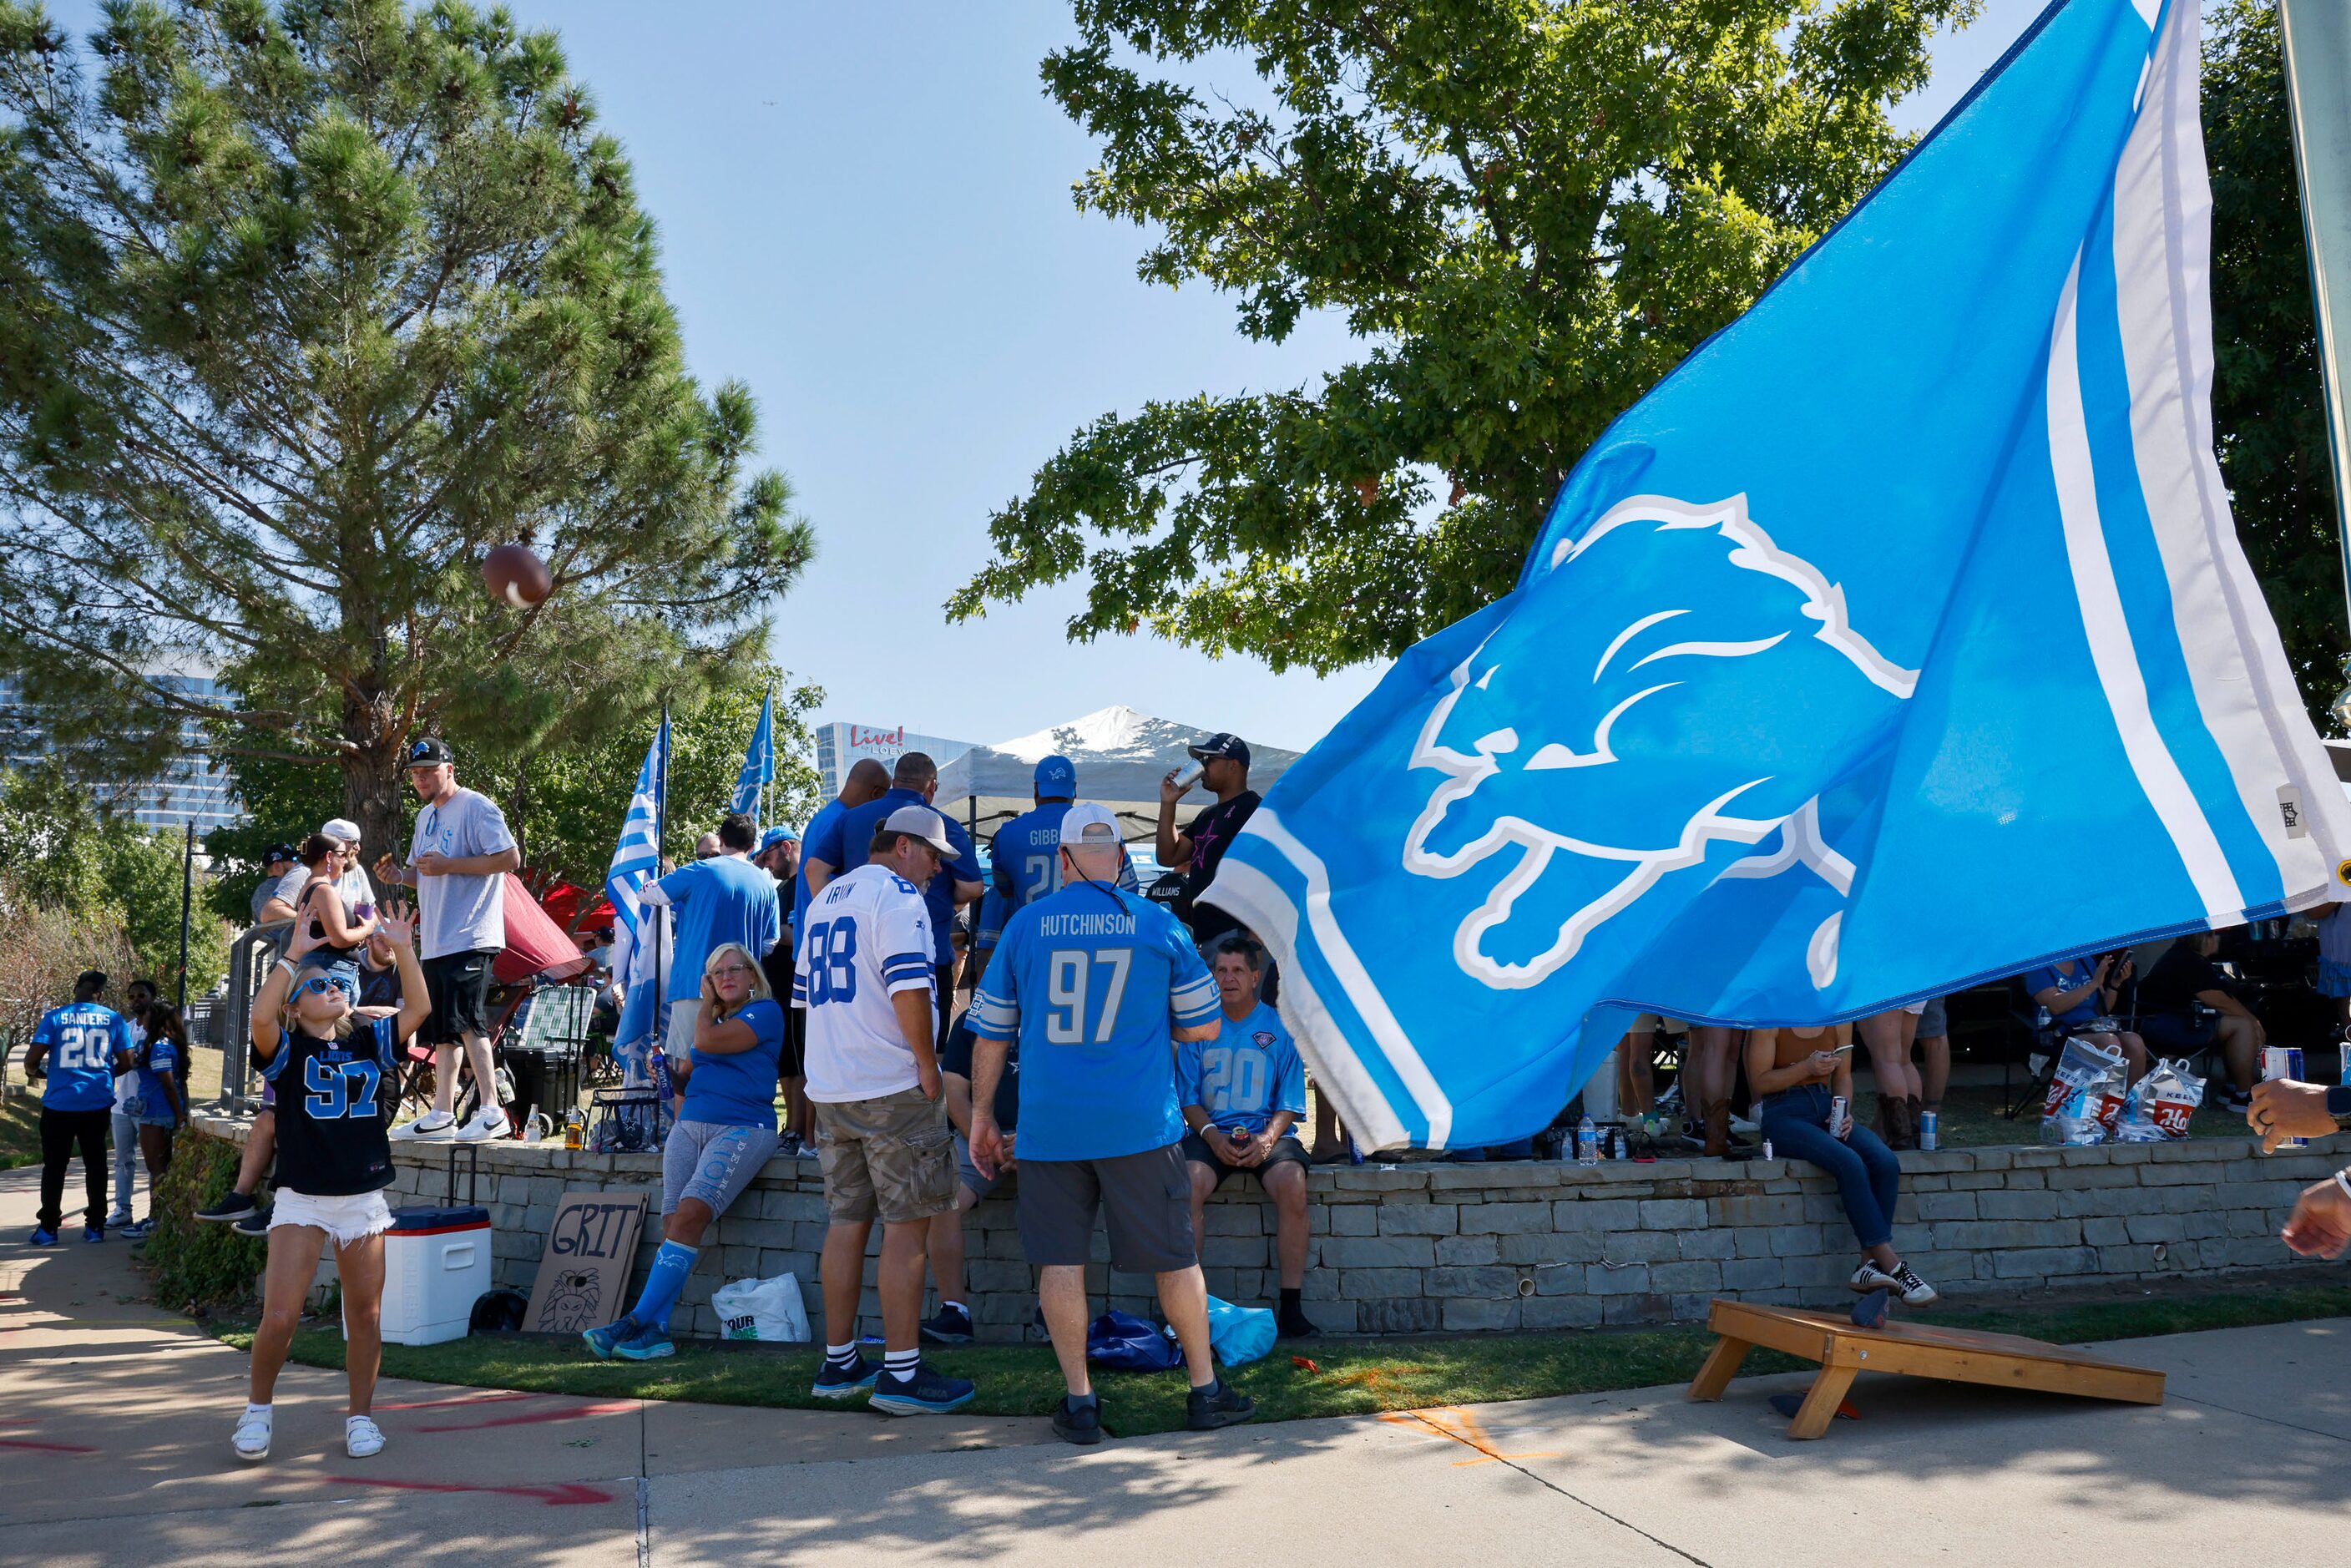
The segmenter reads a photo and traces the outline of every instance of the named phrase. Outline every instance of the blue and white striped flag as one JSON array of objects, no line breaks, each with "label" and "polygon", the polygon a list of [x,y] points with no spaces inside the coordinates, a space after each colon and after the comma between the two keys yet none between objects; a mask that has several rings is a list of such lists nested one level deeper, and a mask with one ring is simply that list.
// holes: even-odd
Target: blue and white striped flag
[{"label": "blue and white striped flag", "polygon": [[2351,821],[2237,538],[2212,447],[2210,198],[2199,131],[2195,0],[2060,0],[1923,144],[1739,320],[1701,347],[1601,436],[1562,486],[1511,595],[1409,650],[1368,698],[1281,780],[1232,846],[1207,898],[1247,921],[1281,960],[1281,1001],[1323,1086],[1364,1145],[1491,1145],[1541,1128],[1617,1044],[1628,1009],[1737,1027],[1853,1019],[2067,956],[2351,897],[2342,875]]},{"label": "blue and white striped flag", "polygon": [[653,981],[654,955],[667,946],[655,941],[651,921],[667,921],[667,910],[647,910],[641,903],[642,889],[658,875],[660,851],[658,839],[669,732],[665,716],[641,766],[608,873],[605,892],[616,913],[611,972],[623,979],[625,998],[614,1038],[614,1057],[622,1069],[624,1084],[648,1082],[645,1060],[660,1016]]},{"label": "blue and white striped flag", "polygon": [[763,789],[775,777],[775,761],[773,734],[772,689],[767,696],[737,779],[731,805],[732,811],[758,816]]}]

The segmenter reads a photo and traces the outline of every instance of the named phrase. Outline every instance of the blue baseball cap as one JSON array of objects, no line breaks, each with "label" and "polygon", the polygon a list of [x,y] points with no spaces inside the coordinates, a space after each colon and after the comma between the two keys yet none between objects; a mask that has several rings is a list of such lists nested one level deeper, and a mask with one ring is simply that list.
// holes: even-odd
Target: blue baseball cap
[{"label": "blue baseball cap", "polygon": [[778,843],[785,841],[799,841],[801,835],[799,831],[789,825],[779,825],[768,829],[759,841],[756,853],[764,853]]},{"label": "blue baseball cap", "polygon": [[1074,765],[1067,757],[1057,754],[1047,756],[1037,764],[1034,777],[1035,789],[1040,798],[1052,800],[1069,800],[1074,798],[1076,780]]}]

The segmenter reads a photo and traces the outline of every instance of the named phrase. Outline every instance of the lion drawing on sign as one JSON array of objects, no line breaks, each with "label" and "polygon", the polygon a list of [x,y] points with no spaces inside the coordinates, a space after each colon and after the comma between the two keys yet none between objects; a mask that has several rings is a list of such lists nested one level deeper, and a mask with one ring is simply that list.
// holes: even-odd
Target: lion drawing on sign
[{"label": "lion drawing on sign", "polygon": [[570,1270],[558,1273],[543,1308],[539,1326],[541,1332],[564,1333],[580,1333],[595,1325],[595,1314],[598,1304],[595,1275],[585,1270]]},{"label": "lion drawing on sign", "polygon": [[[1841,895],[1849,893],[1855,867],[1832,842],[1813,791],[1893,721],[1917,675],[1891,663],[1849,624],[1843,591],[1811,563],[1782,549],[1748,517],[1744,495],[1707,506],[1643,496],[1620,503],[1575,538],[1559,544],[1524,606],[1459,664],[1416,739],[1412,765],[1445,774],[1405,836],[1404,867],[1427,878],[1455,878],[1498,854],[1516,855],[1482,903],[1458,924],[1452,950],[1463,971],[1496,988],[1531,987],[1566,963],[1592,933],[1675,873],[1702,865],[1714,843],[1763,847],[1733,863],[1716,859],[1714,876],[1765,876],[1805,867]],[[1836,915],[1816,931],[1807,960],[1816,987],[1834,977]]]}]

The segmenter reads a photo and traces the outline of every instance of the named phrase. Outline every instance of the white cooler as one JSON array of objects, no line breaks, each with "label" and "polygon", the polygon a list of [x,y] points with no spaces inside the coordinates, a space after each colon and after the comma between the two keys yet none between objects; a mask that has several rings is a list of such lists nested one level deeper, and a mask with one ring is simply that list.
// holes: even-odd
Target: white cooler
[{"label": "white cooler", "polygon": [[393,1228],[385,1235],[381,1336],[387,1342],[415,1345],[436,1343],[466,1336],[475,1301],[492,1288],[492,1229],[487,1209],[478,1206],[395,1208]]}]

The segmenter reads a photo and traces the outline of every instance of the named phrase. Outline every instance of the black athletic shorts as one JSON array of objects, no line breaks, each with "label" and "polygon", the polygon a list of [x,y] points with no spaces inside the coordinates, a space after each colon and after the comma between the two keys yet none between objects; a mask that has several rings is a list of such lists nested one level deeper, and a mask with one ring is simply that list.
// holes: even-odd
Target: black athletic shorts
[{"label": "black athletic shorts", "polygon": [[496,950],[472,950],[421,960],[433,1010],[420,1033],[422,1043],[431,1046],[456,1042],[467,1034],[488,1035],[487,998]]},{"label": "black athletic shorts", "polygon": [[1298,1139],[1286,1134],[1276,1142],[1263,1162],[1256,1167],[1229,1165],[1221,1160],[1197,1133],[1187,1132],[1180,1145],[1186,1161],[1206,1166],[1215,1173],[1218,1187],[1229,1177],[1237,1175],[1258,1174],[1262,1186],[1262,1173],[1283,1162],[1294,1162],[1303,1168],[1311,1168],[1306,1150]]},{"label": "black athletic shorts", "polygon": [[1189,1268],[1198,1261],[1191,1223],[1189,1173],[1179,1143],[1147,1151],[1103,1159],[1059,1161],[1021,1158],[1017,1167],[1016,1214],[1024,1253],[1032,1267],[1084,1266],[1089,1260],[1097,1209],[1106,1218],[1112,1268],[1129,1273],[1161,1273]]}]

